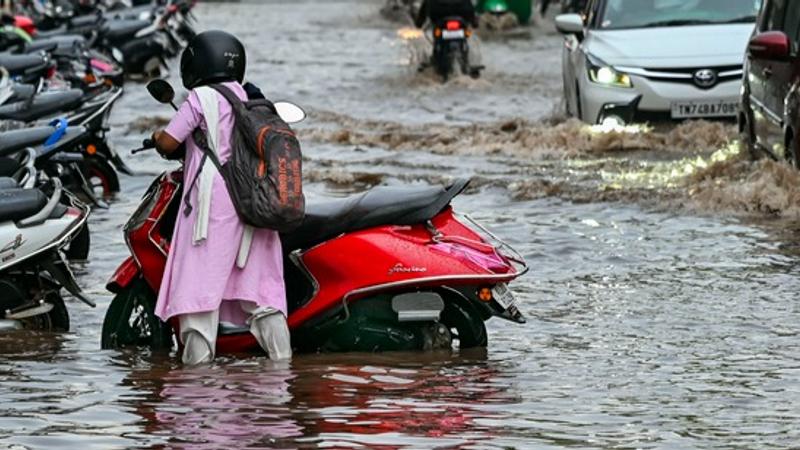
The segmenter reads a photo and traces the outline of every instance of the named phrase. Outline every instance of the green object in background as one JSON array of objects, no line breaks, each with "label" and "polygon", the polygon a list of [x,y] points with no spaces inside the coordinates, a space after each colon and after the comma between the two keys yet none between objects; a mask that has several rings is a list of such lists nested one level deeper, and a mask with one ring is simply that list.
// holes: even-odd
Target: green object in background
[{"label": "green object in background", "polygon": [[532,13],[534,0],[478,0],[478,9],[480,12],[499,13],[509,11],[515,14],[520,24],[527,24],[530,20]]},{"label": "green object in background", "polygon": [[482,2],[482,6],[481,8],[482,12],[487,12],[496,14],[500,14],[508,12],[510,8],[507,0],[486,0]]}]

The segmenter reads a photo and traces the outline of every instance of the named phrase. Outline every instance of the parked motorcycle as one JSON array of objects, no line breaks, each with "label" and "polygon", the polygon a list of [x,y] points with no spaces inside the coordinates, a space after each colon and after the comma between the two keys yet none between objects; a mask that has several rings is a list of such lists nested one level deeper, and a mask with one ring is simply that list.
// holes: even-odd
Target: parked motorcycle
[{"label": "parked motorcycle", "polygon": [[60,181],[56,178],[51,181],[49,197],[38,188],[21,189],[14,178],[0,178],[0,330],[17,329],[31,329],[49,331],[69,331],[69,315],[61,294],[61,288],[65,289],[76,298],[93,307],[96,305],[82,293],[61,252],[82,229],[89,213],[89,208],[72,197],[69,207],[62,203],[62,196],[69,195],[62,190]]},{"label": "parked motorcycle", "polygon": [[[285,260],[284,266],[290,327],[294,346],[301,351],[383,351],[451,348],[457,342],[460,348],[487,346],[485,321],[494,315],[520,324],[525,322],[507,285],[528,270],[524,260],[516,251],[466,216],[460,219],[449,203],[466,188],[468,180],[460,180],[447,187],[403,188],[380,187],[349,198],[308,204],[303,224],[296,230],[281,237]],[[153,314],[183,190],[183,170],[163,172],[152,184],[123,230],[132,256],[122,263],[106,287],[116,295],[105,315],[102,334],[102,348],[136,347],[171,348],[180,324],[175,320],[165,323]],[[217,354],[253,351],[260,348],[247,328],[222,323],[218,333]],[[171,103],[175,93],[167,82],[158,80],[147,85],[152,96],[162,103]],[[302,110],[290,104],[275,103],[279,113],[288,123],[303,120]],[[155,146],[147,139],[137,152]]]},{"label": "parked motorcycle", "polygon": [[[170,1],[163,5],[153,5],[140,9],[105,11],[98,5],[92,6],[93,13],[87,14],[87,9],[58,8],[50,4],[39,10],[26,10],[26,14],[31,14],[34,18],[35,26],[32,30],[37,39],[73,38],[81,35],[87,40],[89,48],[94,49],[113,59],[113,63],[121,65],[128,75],[152,75],[166,67],[165,59],[177,55],[187,40],[194,36],[192,24],[194,18],[191,12],[194,2],[182,0]],[[123,12],[139,10],[131,16]]]}]

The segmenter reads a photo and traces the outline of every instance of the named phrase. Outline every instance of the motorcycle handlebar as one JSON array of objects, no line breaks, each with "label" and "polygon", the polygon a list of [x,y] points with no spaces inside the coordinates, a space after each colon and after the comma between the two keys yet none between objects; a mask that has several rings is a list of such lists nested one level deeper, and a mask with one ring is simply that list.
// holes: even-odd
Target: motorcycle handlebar
[{"label": "motorcycle handlebar", "polygon": [[155,142],[152,138],[147,138],[143,140],[141,148],[135,149],[131,151],[131,154],[136,154],[147,150],[154,149],[155,147]]}]

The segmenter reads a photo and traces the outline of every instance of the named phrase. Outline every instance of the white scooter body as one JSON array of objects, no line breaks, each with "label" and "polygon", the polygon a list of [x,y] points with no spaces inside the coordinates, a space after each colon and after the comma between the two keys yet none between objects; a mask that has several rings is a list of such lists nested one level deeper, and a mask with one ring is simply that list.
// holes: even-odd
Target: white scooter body
[{"label": "white scooter body", "polygon": [[[50,282],[66,290],[79,300],[93,307],[94,303],[84,295],[75,280],[61,250],[80,232],[90,213],[89,207],[77,200],[70,194],[62,190],[61,182],[57,178],[52,180],[53,186],[53,193],[42,209],[29,217],[15,221],[7,221],[0,223],[0,280],[8,291],[15,292],[27,292],[31,288],[35,290],[40,286],[26,286],[24,281],[28,275],[19,275],[33,273],[38,279],[44,271],[50,274]],[[34,303],[28,308],[0,311],[0,325],[12,323],[12,329],[19,325],[14,320],[50,312],[54,307],[40,298],[38,305]],[[61,202],[64,195],[71,200],[65,211],[60,214],[64,207]],[[9,327],[0,326],[0,329]]]},{"label": "white scooter body", "polygon": [[8,268],[48,250],[59,247],[67,243],[74,233],[70,233],[81,227],[85,221],[88,214],[83,213],[79,209],[72,207],[61,218],[53,219],[48,219],[41,224],[28,227],[19,227],[15,222],[6,222],[0,223],[0,271]]}]

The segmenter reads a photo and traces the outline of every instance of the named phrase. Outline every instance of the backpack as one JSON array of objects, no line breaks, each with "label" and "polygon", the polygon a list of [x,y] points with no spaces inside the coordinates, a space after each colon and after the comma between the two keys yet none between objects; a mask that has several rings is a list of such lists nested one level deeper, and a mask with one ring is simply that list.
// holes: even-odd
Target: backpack
[{"label": "backpack", "polygon": [[[215,84],[210,86],[224,97],[232,106],[235,122],[232,138],[232,153],[230,159],[223,165],[210,149],[204,132],[197,128],[193,133],[194,140],[203,152],[203,158],[200,163],[201,171],[206,158],[210,159],[222,176],[235,208],[243,222],[254,227],[272,229],[283,233],[292,231],[300,225],[304,217],[305,203],[302,187],[302,156],[299,142],[290,127],[280,117],[270,100],[261,99],[244,102],[225,86]],[[184,198],[187,214],[191,210],[189,196],[199,177],[199,170]]]}]

